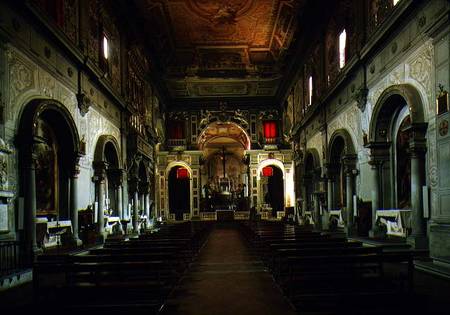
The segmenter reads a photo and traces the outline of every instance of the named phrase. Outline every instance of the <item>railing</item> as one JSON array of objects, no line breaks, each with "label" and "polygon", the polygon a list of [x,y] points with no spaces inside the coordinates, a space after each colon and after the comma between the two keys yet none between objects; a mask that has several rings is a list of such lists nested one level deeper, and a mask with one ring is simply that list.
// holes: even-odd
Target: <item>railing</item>
[{"label": "railing", "polygon": [[13,241],[0,241],[0,277],[11,274],[25,267],[23,256],[20,247],[19,242]]},{"label": "railing", "polygon": [[276,137],[274,138],[264,138],[264,144],[267,145],[271,145],[278,144],[280,141],[281,140],[280,137]]},{"label": "railing", "polygon": [[185,146],[186,144],[186,139],[168,139],[167,141],[167,145],[170,146]]}]

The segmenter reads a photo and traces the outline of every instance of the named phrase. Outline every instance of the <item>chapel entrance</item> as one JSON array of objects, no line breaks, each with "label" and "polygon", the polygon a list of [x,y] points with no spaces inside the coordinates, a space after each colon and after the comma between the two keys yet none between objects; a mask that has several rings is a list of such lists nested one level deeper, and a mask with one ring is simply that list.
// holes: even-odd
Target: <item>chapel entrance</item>
[{"label": "chapel entrance", "polygon": [[169,186],[169,212],[175,214],[175,220],[183,220],[183,213],[190,213],[190,175],[188,169],[181,166],[173,166],[169,172],[168,184]]},{"label": "chapel entrance", "polygon": [[282,170],[278,167],[274,165],[270,165],[263,168],[263,177],[266,178],[267,183],[264,186],[264,203],[269,204],[272,209],[272,216],[276,217],[278,211],[284,211],[284,185],[283,174]]}]

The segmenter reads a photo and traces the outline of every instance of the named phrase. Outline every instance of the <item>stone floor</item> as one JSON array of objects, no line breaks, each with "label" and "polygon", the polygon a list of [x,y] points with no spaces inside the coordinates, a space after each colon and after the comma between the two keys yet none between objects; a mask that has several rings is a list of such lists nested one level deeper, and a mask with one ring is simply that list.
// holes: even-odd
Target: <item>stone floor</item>
[{"label": "stone floor", "polygon": [[167,303],[163,312],[165,315],[180,314],[210,315],[241,314],[256,314],[260,315],[279,314],[289,315],[295,313],[290,305],[276,286],[270,274],[256,257],[252,256],[242,239],[238,230],[233,228],[218,227],[211,234],[197,261],[192,266],[172,295]]}]

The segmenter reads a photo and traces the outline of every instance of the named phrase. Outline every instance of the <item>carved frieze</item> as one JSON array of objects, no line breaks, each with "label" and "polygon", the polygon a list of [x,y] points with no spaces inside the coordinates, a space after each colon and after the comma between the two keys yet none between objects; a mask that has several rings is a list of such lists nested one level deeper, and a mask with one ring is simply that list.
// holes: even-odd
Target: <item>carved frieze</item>
[{"label": "carved frieze", "polygon": [[423,49],[415,56],[409,61],[410,67],[409,76],[416,81],[423,87],[429,102],[428,111],[431,116],[435,112],[435,108],[434,103],[430,101],[432,98],[432,85],[433,61],[434,50],[431,41],[430,41],[425,44]]},{"label": "carved frieze", "polygon": [[8,172],[8,163],[9,155],[13,152],[12,150],[6,142],[1,138],[0,139],[0,191],[8,191],[9,189],[8,181],[9,177]]},{"label": "carved frieze", "polygon": [[39,87],[41,95],[43,95],[49,98],[55,98],[56,94],[55,92],[56,82],[54,78],[48,73],[42,70],[40,70],[38,75],[39,81]]},{"label": "carved frieze", "polygon": [[[16,105],[18,97],[28,91],[33,89],[36,85],[36,81],[35,77],[36,67],[27,61],[15,54],[11,51],[8,52],[9,71],[9,75],[10,89],[9,93],[10,99],[11,109]],[[14,110],[9,110],[9,115],[8,119],[14,119],[16,115]]]}]

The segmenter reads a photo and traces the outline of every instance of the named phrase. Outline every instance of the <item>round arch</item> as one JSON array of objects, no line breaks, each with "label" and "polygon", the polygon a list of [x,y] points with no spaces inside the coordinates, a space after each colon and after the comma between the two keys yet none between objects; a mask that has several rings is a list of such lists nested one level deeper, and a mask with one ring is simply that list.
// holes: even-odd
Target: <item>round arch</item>
[{"label": "round arch", "polygon": [[334,161],[331,161],[332,155],[332,151],[338,141],[343,140],[344,144],[343,153],[343,155],[355,155],[356,153],[352,138],[349,132],[345,129],[339,129],[334,132],[330,138],[328,149],[329,155],[328,153],[327,161],[328,163],[332,163]]},{"label": "round arch", "polygon": [[314,169],[320,167],[320,156],[318,150],[314,148],[308,148],[306,151],[305,155],[304,170],[305,174],[307,171],[308,159],[311,159]]},{"label": "round arch", "polygon": [[281,169],[281,170],[283,174],[283,180],[284,180],[286,176],[286,171],[283,162],[277,159],[267,159],[260,162],[257,169],[257,180],[260,180],[262,169],[267,166],[274,165]]},{"label": "round arch", "polygon": [[189,176],[189,195],[190,215],[192,218],[193,214],[193,183],[192,178],[193,174],[192,169],[186,162],[182,161],[173,161],[168,164],[165,170],[165,187],[167,187],[167,190],[164,207],[165,207],[166,214],[170,214],[169,201],[170,188],[169,185],[169,179],[170,171],[175,167],[182,167],[188,170]]},{"label": "round arch", "polygon": [[[24,237],[28,246],[35,248],[45,240],[37,239],[36,228],[36,216],[42,216],[51,219],[56,217],[62,220],[77,217],[77,199],[76,190],[69,188],[76,172],[80,155],[80,140],[76,125],[68,109],[58,101],[50,99],[36,98],[24,105],[18,120],[16,142],[20,167],[19,186],[19,195],[23,196],[26,210],[25,217],[25,232]],[[77,229],[77,222],[73,221],[75,232]],[[73,236],[76,240],[79,236],[74,232]]]},{"label": "round arch", "polygon": [[424,103],[418,90],[413,86],[409,84],[400,84],[391,86],[384,90],[378,99],[373,109],[369,127],[369,142],[381,142],[386,141],[381,130],[387,127],[388,122],[382,117],[390,114],[399,108],[397,106],[392,106],[393,103],[398,102],[402,102],[408,106],[412,124],[421,123],[425,123],[425,114]]},{"label": "round arch", "polygon": [[223,137],[231,137],[228,135],[218,135],[212,136],[207,134],[208,129],[212,128],[219,124],[230,125],[240,130],[239,134],[233,137],[238,142],[242,144],[245,150],[250,150],[251,143],[251,139],[246,131],[242,126],[237,123],[233,122],[223,122],[214,121],[205,126],[200,133],[198,139],[199,148],[201,151],[205,147],[208,142],[216,138]]},{"label": "round arch", "polygon": [[24,148],[31,149],[35,138],[38,134],[38,125],[37,120],[44,114],[50,112],[55,113],[55,116],[62,119],[58,124],[69,127],[59,131],[65,134],[61,136],[67,136],[71,141],[70,145],[73,149],[73,153],[74,155],[79,153],[80,145],[80,139],[76,125],[70,113],[66,107],[58,101],[50,99],[44,99],[40,98],[38,99],[34,99],[27,103],[21,113],[18,128],[17,127],[18,133],[17,141],[20,147]]},{"label": "round arch", "polygon": [[117,166],[120,170],[122,167],[122,161],[118,141],[113,136],[109,135],[102,135],[98,138],[97,143],[95,148],[94,157],[94,161],[106,161],[106,158],[105,153],[107,145],[111,145],[114,149],[115,156],[117,160]]},{"label": "round arch", "polygon": [[169,163],[166,168],[165,173],[166,177],[167,177],[171,169],[176,166],[180,166],[185,168],[188,170],[190,177],[191,180],[192,176],[192,170],[191,168],[186,162],[182,161],[176,161]]}]

